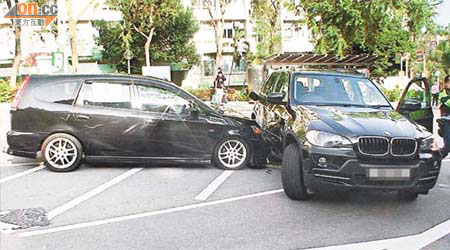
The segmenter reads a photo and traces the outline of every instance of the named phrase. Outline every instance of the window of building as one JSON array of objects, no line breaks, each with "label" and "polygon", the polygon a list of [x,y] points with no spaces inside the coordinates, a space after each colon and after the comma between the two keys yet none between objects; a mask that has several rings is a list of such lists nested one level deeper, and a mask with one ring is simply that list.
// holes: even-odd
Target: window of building
[{"label": "window of building", "polygon": [[233,29],[229,28],[230,29],[224,29],[223,36],[223,38],[227,38],[232,39],[234,34],[233,33]]}]

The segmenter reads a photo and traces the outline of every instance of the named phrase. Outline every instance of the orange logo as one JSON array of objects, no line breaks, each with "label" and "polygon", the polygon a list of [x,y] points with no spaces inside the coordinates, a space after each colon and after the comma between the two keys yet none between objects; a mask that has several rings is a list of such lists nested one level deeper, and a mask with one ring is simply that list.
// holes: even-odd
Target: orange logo
[{"label": "orange logo", "polygon": [[58,7],[56,4],[50,5],[46,4],[39,7],[37,3],[19,3],[12,8],[3,18],[10,18],[13,20],[13,24],[17,26],[47,26],[57,17],[58,11]]}]

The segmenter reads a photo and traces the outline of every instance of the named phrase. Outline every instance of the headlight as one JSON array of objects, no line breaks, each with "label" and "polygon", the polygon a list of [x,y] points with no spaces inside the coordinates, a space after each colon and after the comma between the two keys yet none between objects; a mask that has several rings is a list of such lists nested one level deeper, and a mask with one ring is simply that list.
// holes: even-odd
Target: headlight
[{"label": "headlight", "polygon": [[316,146],[325,147],[351,147],[351,141],[346,138],[338,135],[325,132],[316,130],[312,130],[307,132],[306,137],[308,141],[312,144]]},{"label": "headlight", "polygon": [[434,143],[434,139],[433,135],[430,136],[422,139],[420,146],[420,150],[432,150]]}]

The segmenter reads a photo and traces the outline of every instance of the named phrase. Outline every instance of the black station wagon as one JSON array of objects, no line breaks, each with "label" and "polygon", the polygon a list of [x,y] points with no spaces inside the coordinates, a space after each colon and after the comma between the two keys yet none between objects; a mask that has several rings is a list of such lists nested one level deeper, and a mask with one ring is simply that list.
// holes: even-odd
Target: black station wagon
[{"label": "black station wagon", "polygon": [[263,138],[272,145],[271,159],[282,159],[282,181],[284,190],[289,198],[302,200],[307,199],[311,191],[318,191],[326,189],[336,190],[363,189],[393,191],[398,191],[399,198],[407,200],[415,200],[419,194],[425,194],[436,184],[441,164],[440,159],[432,149],[434,141],[432,133],[433,115],[430,94],[430,87],[424,78],[415,79],[407,85],[396,111],[375,84],[364,76],[335,72],[285,71],[274,71],[259,91],[250,93],[250,97],[257,101],[252,117],[263,128]]},{"label": "black station wagon", "polygon": [[228,116],[211,108],[193,96],[172,83],[156,78],[121,75],[48,75],[28,77],[17,94],[11,109],[11,130],[7,134],[8,147],[7,154],[32,158],[42,156],[47,167],[51,170],[60,172],[75,170],[82,161],[89,163],[185,163],[206,164],[212,161],[217,166],[224,169],[240,169],[249,164],[255,168],[265,161],[264,150],[256,150],[263,145],[258,125],[251,120]]}]

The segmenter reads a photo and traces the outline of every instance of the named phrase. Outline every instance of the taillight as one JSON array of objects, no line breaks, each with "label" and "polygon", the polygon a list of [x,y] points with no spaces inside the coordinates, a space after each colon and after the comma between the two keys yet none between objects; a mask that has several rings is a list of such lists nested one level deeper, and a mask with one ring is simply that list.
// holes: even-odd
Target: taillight
[{"label": "taillight", "polygon": [[31,77],[27,75],[22,85],[18,91],[17,92],[14,99],[12,104],[11,106],[11,110],[17,110],[17,109],[19,105],[24,92],[29,83],[31,79]]}]

